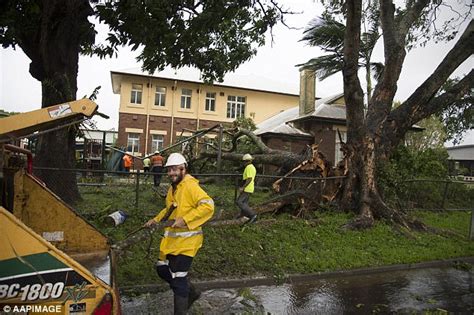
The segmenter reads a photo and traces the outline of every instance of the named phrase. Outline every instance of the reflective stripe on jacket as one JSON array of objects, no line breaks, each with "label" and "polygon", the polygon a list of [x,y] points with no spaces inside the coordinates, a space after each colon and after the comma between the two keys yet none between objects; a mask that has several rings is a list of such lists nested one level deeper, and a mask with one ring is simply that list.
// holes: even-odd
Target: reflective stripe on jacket
[{"label": "reflective stripe on jacket", "polygon": [[153,219],[158,222],[164,217],[169,207],[175,202],[176,208],[169,217],[169,221],[178,217],[182,217],[186,223],[188,228],[176,228],[166,227],[164,235],[160,245],[160,259],[164,261],[167,254],[177,255],[180,254],[194,257],[203,243],[203,236],[201,226],[203,224],[211,218],[214,212],[214,202],[200,186],[198,180],[187,174],[178,185],[174,193],[171,186],[166,197],[166,207]]},{"label": "reflective stripe on jacket", "polygon": [[160,155],[155,155],[151,157],[151,162],[153,166],[162,166],[163,164],[163,157]]}]

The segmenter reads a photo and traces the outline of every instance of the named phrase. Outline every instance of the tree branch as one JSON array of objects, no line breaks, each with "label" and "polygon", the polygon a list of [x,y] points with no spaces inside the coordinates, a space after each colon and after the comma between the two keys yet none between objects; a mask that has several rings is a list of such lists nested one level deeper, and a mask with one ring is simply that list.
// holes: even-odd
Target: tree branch
[{"label": "tree branch", "polygon": [[242,129],[239,128],[237,132],[234,136],[233,139],[233,143],[237,141],[237,139],[241,137],[242,136],[246,136],[250,138],[258,148],[259,149],[261,153],[269,154],[274,153],[272,152],[276,150],[271,149],[263,143],[263,141],[251,131],[250,130]]},{"label": "tree branch", "polygon": [[[441,111],[451,104],[458,100],[462,97],[470,91],[468,90],[474,89],[474,70],[471,70],[471,72],[455,85],[450,88],[444,93],[432,99],[426,106],[426,111],[430,113],[430,115],[437,113]],[[419,121],[424,118],[415,115],[414,118]]]},{"label": "tree branch", "polygon": [[474,53],[474,21],[471,21],[467,27],[463,34],[453,48],[449,52],[431,76],[427,78],[423,84],[419,86],[407,100],[390,114],[391,119],[397,123],[404,124],[408,123],[410,126],[415,123],[431,114],[425,115],[426,109],[426,104],[432,100],[439,89],[446,81],[452,72],[461,64]]},{"label": "tree branch", "polygon": [[441,111],[454,102],[466,94],[472,89],[474,88],[474,70],[470,70],[472,71],[455,85],[448,89],[443,94],[433,98],[428,102],[424,103],[423,106],[417,106],[407,107],[402,105],[395,110],[385,124],[382,142],[386,144],[381,154],[387,156],[391,149],[397,146],[411,126],[421,120]]},{"label": "tree branch", "polygon": [[407,8],[405,13],[398,24],[398,32],[400,36],[400,40],[404,40],[402,41],[405,42],[405,40],[410,28],[411,28],[415,21],[419,19],[422,11],[430,2],[429,0],[418,0],[414,1],[412,0],[407,4]]},{"label": "tree branch", "polygon": [[385,68],[381,80],[379,80],[374,90],[373,95],[369,102],[368,117],[368,121],[372,121],[372,132],[377,134],[381,133],[382,124],[387,118],[392,107],[393,99],[397,90],[397,85],[406,55],[405,47],[409,29],[414,22],[419,16],[424,7],[430,2],[426,0],[410,1],[407,5],[407,10],[401,19],[395,19],[395,6],[391,0],[380,0],[381,24],[383,31],[385,63]]},{"label": "tree branch", "polygon": [[[264,154],[252,154],[253,159],[254,163],[263,164],[273,165],[281,167],[282,166],[292,166],[302,162],[305,156],[296,154],[291,152],[283,151],[275,151],[275,152]],[[238,162],[242,161],[243,154],[237,153],[229,153],[225,152],[227,153],[222,153],[222,159],[227,160]],[[199,158],[217,158],[217,152],[209,152],[205,151],[207,152],[202,152]]]},{"label": "tree branch", "polygon": [[[249,137],[252,142],[258,147],[260,154],[251,153],[255,163],[271,164],[272,165],[281,166],[294,165],[302,162],[306,156],[286,151],[272,149],[265,145],[262,140],[251,131],[246,129],[234,128],[229,131],[236,130],[238,131],[233,134],[226,130],[227,133],[231,134],[232,138],[232,148],[222,153],[222,159],[241,162],[244,154],[232,152],[237,149],[237,142],[238,138],[245,136]],[[198,159],[203,158],[217,158],[217,152],[211,152],[207,151],[201,153]]]}]

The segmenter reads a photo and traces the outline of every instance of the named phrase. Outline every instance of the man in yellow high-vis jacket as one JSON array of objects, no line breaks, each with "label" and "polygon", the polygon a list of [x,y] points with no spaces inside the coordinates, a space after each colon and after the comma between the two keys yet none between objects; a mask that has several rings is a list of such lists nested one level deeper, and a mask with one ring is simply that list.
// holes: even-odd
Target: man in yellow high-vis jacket
[{"label": "man in yellow high-vis jacket", "polygon": [[148,221],[144,226],[151,226],[161,221],[174,220],[172,225],[165,228],[164,235],[160,245],[159,260],[156,267],[159,276],[169,283],[174,293],[174,314],[184,314],[194,301],[199,298],[199,293],[189,281],[187,275],[192,263],[193,258],[202,246],[203,242],[203,234],[201,226],[212,217],[214,210],[214,202],[199,185],[199,181],[186,172],[186,159],[180,153],[171,153],[165,166],[172,184],[168,191],[166,198],[166,207],[154,218]]},{"label": "man in yellow high-vis jacket", "polygon": [[253,158],[250,154],[246,153],[241,160],[245,163],[245,167],[242,178],[244,182],[240,189],[240,193],[236,201],[236,205],[239,207],[240,211],[239,217],[245,216],[249,218],[249,221],[246,223],[254,223],[257,218],[257,215],[254,210],[249,207],[249,201],[250,195],[254,193],[254,185],[256,174],[256,167],[252,164]]}]

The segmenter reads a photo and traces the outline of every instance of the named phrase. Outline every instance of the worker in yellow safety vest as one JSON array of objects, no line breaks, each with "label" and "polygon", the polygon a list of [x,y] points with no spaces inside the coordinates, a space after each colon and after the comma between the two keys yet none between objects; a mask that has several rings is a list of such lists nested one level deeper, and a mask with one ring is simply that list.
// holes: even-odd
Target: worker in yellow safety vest
[{"label": "worker in yellow safety vest", "polygon": [[254,193],[254,185],[256,174],[256,168],[252,163],[253,157],[248,153],[243,156],[242,161],[244,162],[245,166],[242,179],[243,179],[243,184],[240,189],[240,193],[236,201],[236,205],[240,208],[240,213],[238,217],[242,217],[244,216],[249,218],[249,221],[246,223],[254,223],[257,218],[257,215],[254,210],[249,207],[249,201],[250,195]]},{"label": "worker in yellow safety vest", "polygon": [[145,226],[150,227],[161,221],[174,220],[173,224],[165,229],[160,246],[159,260],[156,267],[158,275],[163,279],[168,282],[174,294],[174,314],[184,314],[194,301],[201,295],[189,281],[187,276],[194,257],[203,243],[203,232],[201,226],[212,217],[214,210],[214,202],[200,186],[198,180],[186,173],[187,162],[183,155],[176,153],[171,153],[166,162],[167,174],[171,181],[171,185],[166,196],[166,208],[159,212],[157,216],[148,221]]}]

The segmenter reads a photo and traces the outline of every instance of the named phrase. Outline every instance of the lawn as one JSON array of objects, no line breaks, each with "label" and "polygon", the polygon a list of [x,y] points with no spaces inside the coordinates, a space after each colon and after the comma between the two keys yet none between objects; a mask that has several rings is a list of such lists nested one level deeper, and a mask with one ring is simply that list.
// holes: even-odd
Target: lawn
[{"label": "lawn", "polygon": [[[421,211],[413,213],[431,226],[455,232],[441,235],[430,233],[413,232],[411,237],[401,234],[395,229],[383,222],[377,222],[372,229],[361,231],[348,231],[340,228],[352,218],[352,214],[324,210],[314,212],[307,219],[295,218],[289,213],[260,215],[258,224],[243,226],[205,227],[205,243],[193,263],[192,273],[194,278],[201,279],[238,278],[264,275],[280,278],[292,273],[309,273],[406,263],[410,263],[474,255],[474,242],[467,239],[471,217],[470,211],[436,212]],[[102,187],[80,187],[83,200],[74,207],[114,241],[122,240],[129,233],[137,228],[163,208],[164,200],[153,190],[151,185],[140,185],[138,208],[135,208],[136,197],[134,184],[123,183],[119,185],[109,185]],[[121,286],[141,284],[157,283],[159,280],[154,270],[154,263],[158,256],[160,235],[156,232],[151,242],[147,241],[136,245],[119,261],[118,274],[118,281]],[[232,218],[238,211],[234,203],[234,188],[232,183],[202,185],[215,201],[216,212],[222,212],[222,218]],[[109,227],[102,223],[104,216],[121,208],[129,215],[125,223],[117,227]],[[271,193],[265,190],[257,190],[251,200],[254,205],[272,197]]]}]

